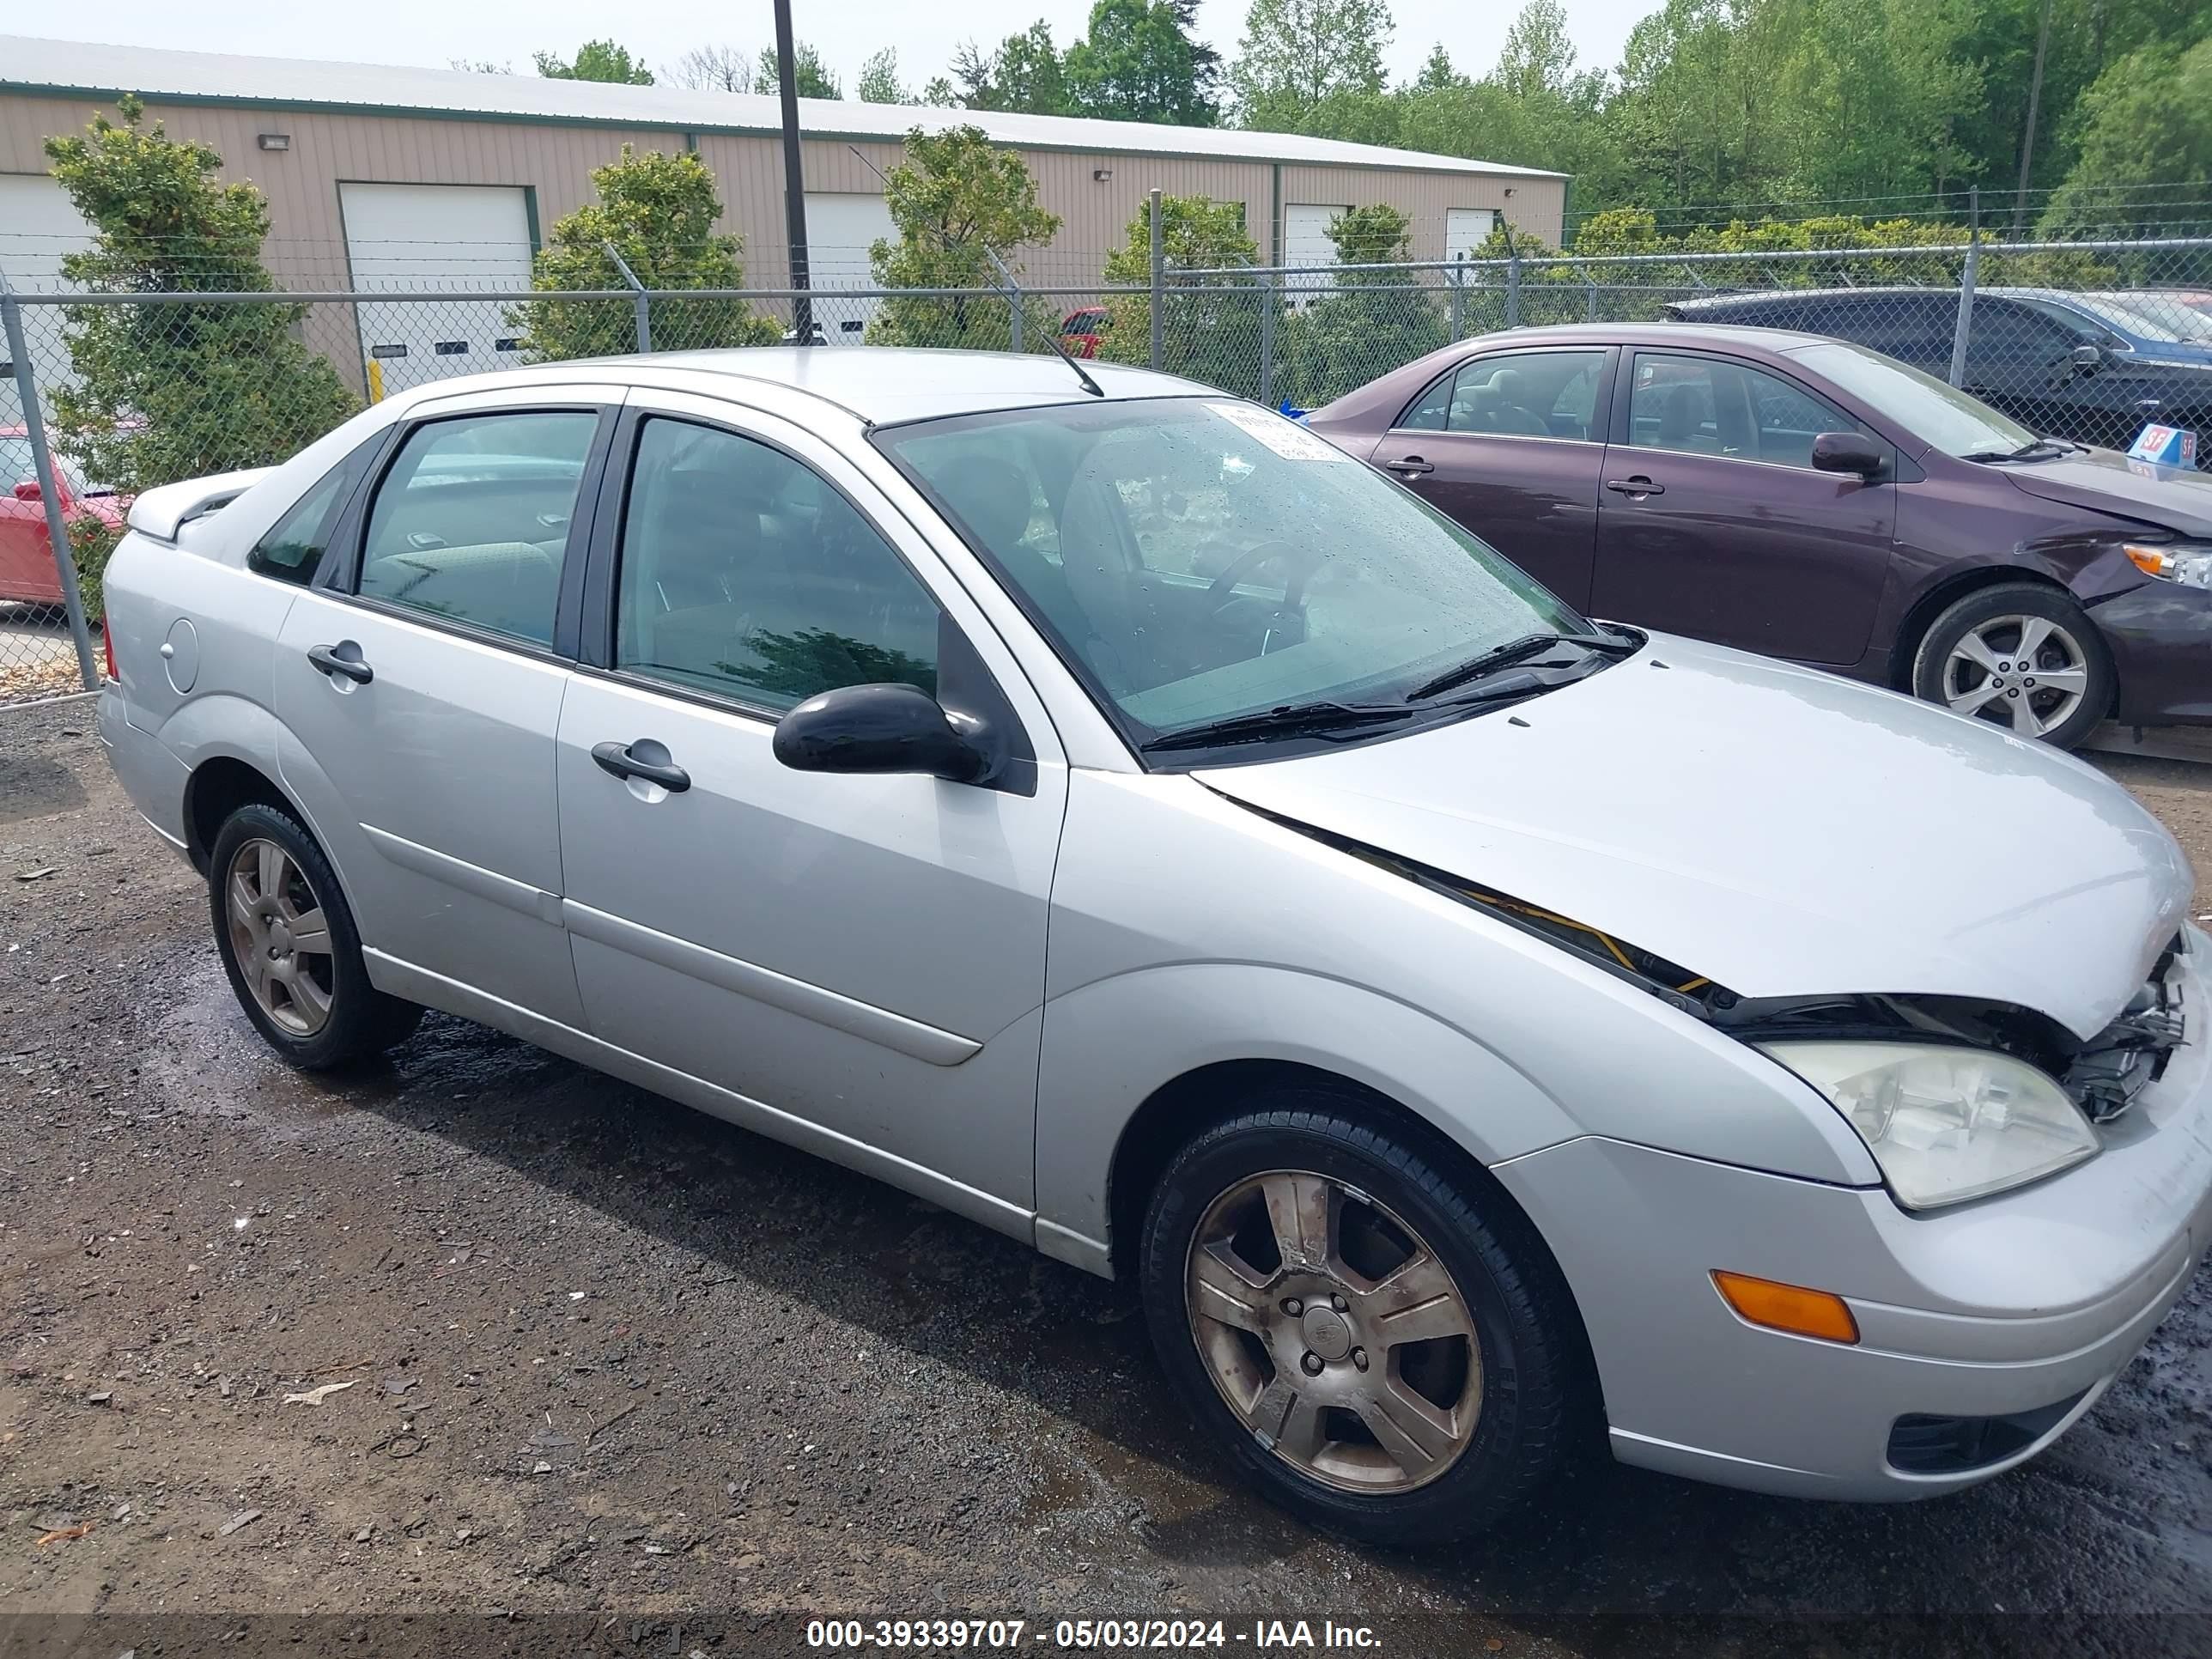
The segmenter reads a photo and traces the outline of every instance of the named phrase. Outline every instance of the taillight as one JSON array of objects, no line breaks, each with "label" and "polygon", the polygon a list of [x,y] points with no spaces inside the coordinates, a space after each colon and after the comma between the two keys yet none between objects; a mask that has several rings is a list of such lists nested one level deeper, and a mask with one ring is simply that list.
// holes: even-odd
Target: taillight
[{"label": "taillight", "polygon": [[117,669],[113,649],[112,632],[106,617],[103,615],[100,623],[106,677],[112,682],[119,683],[119,675]]}]

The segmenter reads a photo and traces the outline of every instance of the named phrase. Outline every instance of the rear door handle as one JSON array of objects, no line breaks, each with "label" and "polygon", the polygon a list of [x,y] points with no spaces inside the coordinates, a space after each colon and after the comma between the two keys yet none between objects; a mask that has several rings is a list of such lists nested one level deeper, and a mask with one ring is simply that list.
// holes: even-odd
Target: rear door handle
[{"label": "rear door handle", "polygon": [[1607,489],[1634,497],[1662,495],[1665,493],[1664,486],[1640,475],[1624,480],[1607,480],[1605,486]]},{"label": "rear door handle", "polygon": [[[337,646],[318,645],[310,647],[306,653],[309,661],[315,668],[327,675],[338,675],[357,684],[367,684],[374,680],[374,670],[360,657],[358,645],[345,640]],[[350,650],[351,655],[339,655],[341,650]]]},{"label": "rear door handle", "polygon": [[1434,465],[1418,456],[1411,456],[1384,463],[1385,469],[1407,476],[1430,473],[1435,471]]},{"label": "rear door handle", "polygon": [[594,745],[591,752],[595,763],[614,776],[626,780],[635,778],[654,783],[672,793],[688,791],[691,781],[687,770],[672,763],[643,762],[630,753],[632,745],[610,740]]}]

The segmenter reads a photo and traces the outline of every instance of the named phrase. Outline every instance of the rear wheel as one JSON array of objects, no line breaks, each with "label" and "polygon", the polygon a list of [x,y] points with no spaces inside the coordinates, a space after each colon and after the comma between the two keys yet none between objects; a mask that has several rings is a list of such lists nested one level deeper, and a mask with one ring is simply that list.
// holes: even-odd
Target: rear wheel
[{"label": "rear wheel", "polygon": [[1573,1310],[1540,1243],[1510,1205],[1474,1185],[1446,1148],[1376,1130],[1350,1115],[1351,1103],[1325,1091],[1297,1092],[1207,1131],[1173,1160],[1157,1189],[1141,1239],[1140,1278],[1152,1335],[1169,1377],[1200,1423],[1267,1495],[1312,1521],[1377,1542],[1438,1541],[1481,1528],[1547,1478],[1586,1417],[1579,1405],[1580,1349]]},{"label": "rear wheel", "polygon": [[385,995],[369,982],[353,919],[328,860],[303,828],[283,810],[257,801],[240,807],[224,823],[214,842],[209,866],[212,922],[227,974],[243,1008],[265,1040],[290,1064],[309,1071],[345,1065],[380,1052],[410,1034],[423,1012],[418,1006]]},{"label": "rear wheel", "polygon": [[1930,625],[1914,657],[1913,688],[1917,696],[2031,738],[2071,749],[2105,719],[2112,703],[2116,677],[2110,653],[2092,619],[2069,596],[2039,584],[2006,583],[1975,591],[1948,607]]}]

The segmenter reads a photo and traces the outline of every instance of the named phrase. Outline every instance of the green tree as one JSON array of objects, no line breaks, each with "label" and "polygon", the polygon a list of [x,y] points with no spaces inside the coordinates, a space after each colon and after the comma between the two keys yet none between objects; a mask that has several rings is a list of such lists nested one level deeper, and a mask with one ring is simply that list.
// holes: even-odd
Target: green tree
[{"label": "green tree", "polygon": [[1079,112],[1100,118],[1188,125],[1212,125],[1218,113],[1198,89],[1195,51],[1173,0],[1098,0],[1091,12],[1087,35],[1071,47],[1065,60],[1065,76],[1073,103]]},{"label": "green tree", "polygon": [[1385,82],[1382,58],[1395,27],[1385,0],[1254,0],[1229,77],[1244,126],[1280,131],[1309,131],[1317,114],[1334,99],[1381,94]]},{"label": "green tree", "polygon": [[2079,158],[2051,203],[2049,228],[2137,228],[2172,216],[2172,209],[2156,204],[2162,192],[2146,191],[2144,185],[2212,178],[2212,34],[2184,51],[2165,46],[2143,48],[2115,64],[2085,94],[2075,115],[2074,144]]},{"label": "green tree", "polygon": [[959,101],[970,109],[1042,114],[1074,113],[1067,74],[1067,60],[1055,46],[1049,26],[1041,19],[1024,32],[1005,38],[993,52],[983,54],[973,41],[963,44],[956,53],[951,73],[959,84]]},{"label": "green tree", "polygon": [[1284,391],[1292,402],[1310,407],[1325,403],[1392,368],[1449,343],[1449,331],[1438,301],[1408,272],[1356,268],[1407,260],[1411,221],[1388,204],[1353,208],[1333,219],[1328,231],[1340,265],[1329,291],[1287,319],[1282,344]]},{"label": "green tree", "polygon": [[689,89],[750,93],[754,86],[756,63],[752,55],[732,45],[710,44],[689,49],[679,57],[670,74],[674,83]]},{"label": "green tree", "polygon": [[[331,364],[293,337],[308,307],[274,301],[69,307],[64,315],[74,376],[52,388],[53,431],[59,448],[85,472],[130,494],[207,473],[278,462],[339,423],[360,406]],[[96,290],[266,292],[276,286],[259,258],[270,226],[267,200],[250,182],[217,183],[223,158],[209,146],[169,139],[159,121],[147,130],[141,100],[128,94],[118,101],[118,122],[97,115],[84,134],[46,140],[52,175],[94,233],[90,248],[64,255],[61,272],[70,282]]]},{"label": "green tree", "polygon": [[[803,40],[795,44],[795,93],[799,97],[835,100],[842,99],[842,82],[828,66],[815,46]],[[780,92],[780,59],[774,46],[763,46],[759,52],[753,91],[771,95]]]},{"label": "green tree", "polygon": [[585,42],[571,59],[564,59],[553,52],[539,51],[533,55],[538,75],[549,78],[639,85],[654,85],[654,76],[641,59],[635,59],[628,50],[611,40],[596,40]]},{"label": "green tree", "polygon": [[[878,239],[870,250],[875,282],[883,289],[1000,287],[992,254],[1018,271],[1018,250],[1049,241],[1061,221],[1037,205],[1036,180],[1018,153],[993,147],[980,129],[964,125],[933,133],[916,127],[905,138],[905,159],[885,177],[885,202],[898,233],[896,239]],[[902,296],[884,300],[866,331],[870,343],[1000,349],[1010,343],[1012,313],[1006,301],[977,295],[957,295],[948,297]]]},{"label": "green tree", "polygon": [[[594,170],[591,177],[599,198],[559,220],[535,261],[532,287],[543,291],[621,289],[625,282],[607,249],[611,244],[642,283],[656,290],[740,288],[744,281],[739,237],[714,232],[721,212],[713,175],[695,154],[638,153],[625,144],[617,161]],[[509,313],[527,351],[538,362],[635,352],[638,348],[634,305],[629,300],[544,300],[526,301]],[[650,307],[656,347],[690,349],[773,343],[781,336],[779,326],[736,299],[680,300],[656,295]]]},{"label": "green tree", "polygon": [[876,104],[909,105],[915,101],[915,94],[900,80],[896,48],[886,47],[865,59],[856,86],[860,100]]},{"label": "green tree", "polygon": [[[1243,204],[1196,196],[1162,197],[1163,253],[1168,270],[1163,299],[1161,368],[1250,396],[1258,390],[1259,337],[1261,313],[1273,296],[1255,281],[1234,275],[1257,262],[1257,248],[1245,228]],[[1146,293],[1115,293],[1108,297],[1109,326],[1101,337],[1099,355],[1113,362],[1149,363],[1152,300]],[[1123,244],[1109,253],[1103,274],[1108,285],[1147,287],[1151,279],[1149,204],[1139,207],[1127,227]]]}]

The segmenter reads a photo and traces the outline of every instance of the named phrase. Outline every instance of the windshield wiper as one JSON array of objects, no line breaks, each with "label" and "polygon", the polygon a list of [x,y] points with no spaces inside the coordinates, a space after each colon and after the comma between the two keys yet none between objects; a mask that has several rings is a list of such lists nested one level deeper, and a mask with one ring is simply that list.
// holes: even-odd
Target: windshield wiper
[{"label": "windshield wiper", "polygon": [[1498,646],[1440,673],[1407,694],[1406,702],[1414,705],[1504,667],[1520,664],[1558,646],[1569,645],[1607,656],[1626,656],[1640,647],[1636,641],[1604,635],[1571,635],[1536,632]]},{"label": "windshield wiper", "polygon": [[1268,710],[1233,716],[1167,733],[1141,744],[1145,751],[1202,747],[1286,737],[1320,735],[1360,728],[1382,721],[1402,721],[1420,712],[1401,705],[1359,705],[1320,701],[1282,705]]},{"label": "windshield wiper", "polygon": [[2063,441],[2045,437],[2036,437],[2028,443],[2009,452],[1985,451],[1971,453],[1960,458],[1967,462],[1985,464],[2035,459],[2069,453],[2073,446]]}]

